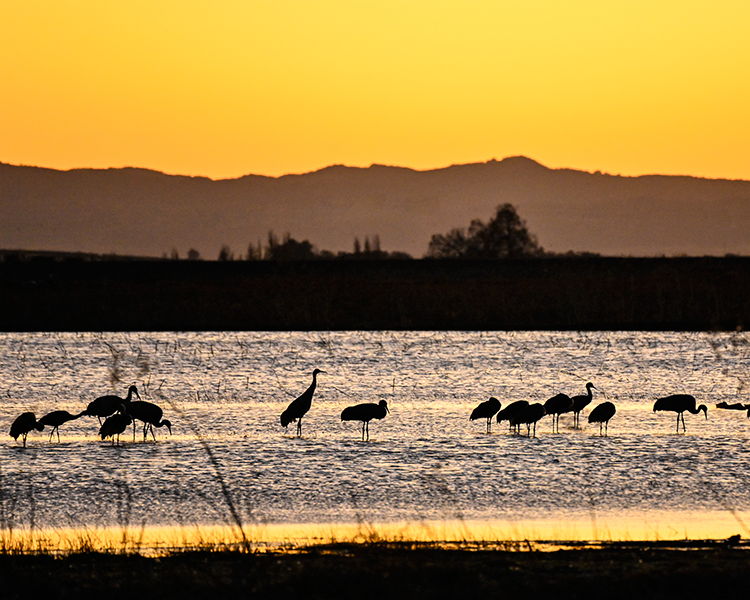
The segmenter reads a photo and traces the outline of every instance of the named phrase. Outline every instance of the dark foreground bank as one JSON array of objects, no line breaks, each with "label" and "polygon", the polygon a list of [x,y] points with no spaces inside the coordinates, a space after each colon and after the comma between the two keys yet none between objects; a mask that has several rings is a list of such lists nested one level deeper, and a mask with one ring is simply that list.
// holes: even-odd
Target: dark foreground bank
[{"label": "dark foreground bank", "polygon": [[744,592],[750,570],[750,552],[740,548],[666,549],[646,545],[622,548],[585,549],[544,552],[485,550],[453,550],[376,545],[323,548],[299,554],[184,553],[158,559],[130,556],[86,554],[57,559],[47,556],[0,556],[0,589],[5,600],[33,597],[66,598],[102,597],[115,599],[182,598],[328,598],[463,598],[490,597],[536,599],[567,598],[647,599],[652,598],[710,598],[733,597]]},{"label": "dark foreground bank", "polygon": [[210,262],[196,261],[101,261],[37,259],[0,261],[0,331],[50,331],[363,330],[743,330],[750,322],[750,257],[649,259],[592,257],[528,259],[493,261],[441,261],[419,260],[277,262],[265,261]]}]

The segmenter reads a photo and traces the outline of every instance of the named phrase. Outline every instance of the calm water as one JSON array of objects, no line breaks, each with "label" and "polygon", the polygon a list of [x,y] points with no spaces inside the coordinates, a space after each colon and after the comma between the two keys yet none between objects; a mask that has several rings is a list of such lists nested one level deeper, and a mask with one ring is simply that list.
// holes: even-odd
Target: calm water
[{"label": "calm water", "polygon": [[[506,332],[398,332],[242,333],[0,334],[0,424],[0,525],[7,528],[162,526],[203,526],[232,523],[225,490],[243,522],[255,526],[345,523],[493,523],[512,528],[520,523],[548,521],[563,533],[566,523],[591,523],[595,529],[573,535],[592,537],[617,530],[618,523],[631,522],[628,535],[639,536],[650,527],[665,526],[678,536],[696,534],[701,514],[726,523],[707,534],[743,533],[750,506],[750,421],[743,412],[715,410],[716,402],[750,402],[746,389],[750,338],[745,334]],[[143,399],[160,404],[173,424],[173,435],[157,429],[158,443],[132,442],[132,429],[118,448],[97,439],[98,421],[87,416],[61,427],[61,443],[49,442],[47,432],[31,432],[26,450],[6,434],[19,413],[33,410],[38,417],[57,408],[80,413],[93,398],[106,393],[125,395],[128,385],[136,383]],[[591,407],[606,399],[618,405],[606,439],[583,417],[581,430],[572,429],[572,416],[562,416],[560,433],[552,434],[550,416],[540,422],[535,440],[509,434],[506,427],[494,424],[492,435],[485,434],[485,422],[467,420],[473,406],[493,395],[505,404],[520,399],[542,402],[556,393],[582,394],[587,380],[598,386]],[[314,367],[324,370],[300,440],[280,427],[279,415],[289,402],[308,387]],[[709,407],[708,417],[686,414],[687,434],[675,434],[675,415],[651,412],[655,396],[689,392]],[[349,404],[387,400],[392,414],[370,425],[370,442],[361,442],[359,423],[340,423],[340,411]]]}]

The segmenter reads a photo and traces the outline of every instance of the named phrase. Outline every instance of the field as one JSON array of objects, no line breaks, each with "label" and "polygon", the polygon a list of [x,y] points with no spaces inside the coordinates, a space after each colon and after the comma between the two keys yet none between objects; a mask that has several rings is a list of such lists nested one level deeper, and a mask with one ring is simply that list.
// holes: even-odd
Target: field
[{"label": "field", "polygon": [[43,258],[6,260],[0,262],[0,331],[324,331],[347,330],[626,330],[698,331],[744,329],[750,322],[750,257],[705,258],[556,258],[483,261],[392,260],[364,261],[95,261]]},{"label": "field", "polygon": [[69,598],[102,596],[109,598],[223,598],[240,597],[263,598],[442,598],[497,597],[540,599],[556,597],[577,598],[688,598],[733,596],[746,585],[746,574],[750,568],[750,554],[746,547],[706,543],[694,543],[682,545],[628,544],[539,551],[533,546],[510,549],[465,546],[461,548],[384,544],[318,546],[296,553],[185,552],[157,558],[111,554],[78,554],[59,559],[48,555],[0,555],[0,587],[6,600],[35,597]]}]

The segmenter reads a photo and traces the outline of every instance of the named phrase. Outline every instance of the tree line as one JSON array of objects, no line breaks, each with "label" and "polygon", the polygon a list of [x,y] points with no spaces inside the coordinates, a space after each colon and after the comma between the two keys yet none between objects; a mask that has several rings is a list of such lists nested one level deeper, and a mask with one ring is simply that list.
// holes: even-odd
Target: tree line
[{"label": "tree line", "polygon": [[[529,231],[525,221],[518,214],[515,206],[506,203],[497,206],[493,217],[487,222],[477,219],[472,220],[467,228],[455,228],[444,234],[436,234],[431,237],[425,259],[496,259],[542,257],[555,255],[546,251],[540,246],[536,237]],[[264,246],[260,241],[250,244],[245,254],[235,255],[229,246],[223,245],[218,256],[218,261],[245,260],[268,260],[272,261],[354,259],[378,260],[387,259],[413,259],[411,255],[404,252],[386,252],[381,249],[379,236],[365,237],[363,244],[358,237],[354,239],[353,250],[349,252],[340,251],[336,253],[326,250],[318,250],[307,240],[297,241],[287,232],[281,239],[271,230]],[[197,260],[201,258],[197,250],[191,249],[186,257],[191,260]],[[178,252],[173,249],[171,258],[180,259]]]}]

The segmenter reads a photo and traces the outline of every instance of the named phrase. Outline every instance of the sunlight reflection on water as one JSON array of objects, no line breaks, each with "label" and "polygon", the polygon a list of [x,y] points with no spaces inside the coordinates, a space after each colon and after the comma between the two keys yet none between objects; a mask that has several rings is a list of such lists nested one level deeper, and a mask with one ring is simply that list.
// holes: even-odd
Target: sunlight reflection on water
[{"label": "sunlight reflection on water", "polygon": [[[146,443],[126,432],[119,448],[97,441],[97,419],[85,417],[61,426],[61,443],[47,441],[47,432],[31,432],[26,450],[6,435],[0,443],[1,528],[185,528],[232,524],[229,501],[244,524],[258,532],[311,527],[329,531],[331,523],[377,524],[389,531],[454,531],[454,525],[473,536],[515,536],[514,530],[536,539],[621,539],[746,535],[744,511],[750,510],[750,488],[746,468],[750,424],[744,412],[715,410],[716,402],[746,402],[746,363],[750,347],[747,334],[600,332],[436,332],[210,333],[0,334],[0,380],[3,386],[0,419],[6,432],[16,415],[31,409],[39,416],[57,408],[79,413],[96,396],[112,392],[122,395],[135,382],[144,399],[160,404],[174,425],[174,436],[157,429],[158,444]],[[542,402],[557,393],[582,394],[587,380],[598,386],[591,407],[607,398],[619,407],[606,439],[582,418],[583,429],[572,429],[572,417],[562,416],[560,434],[552,434],[549,416],[540,422],[535,440],[512,435],[496,424],[486,436],[483,422],[467,420],[472,408],[492,394],[504,404],[519,399]],[[309,385],[314,367],[325,368],[300,440],[279,426],[279,413]],[[655,396],[688,392],[709,406],[709,417],[686,415],[687,434],[674,434],[675,415],[651,412]],[[359,424],[339,421],[344,406],[387,399],[392,415],[371,424],[371,442],[361,443]],[[213,462],[189,425],[197,431],[214,456]]]}]

